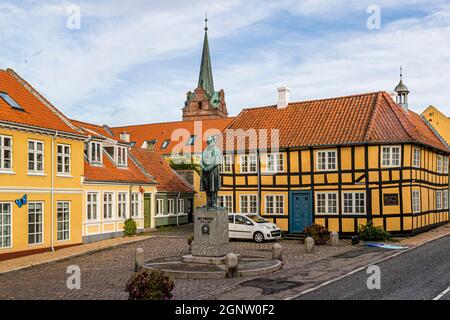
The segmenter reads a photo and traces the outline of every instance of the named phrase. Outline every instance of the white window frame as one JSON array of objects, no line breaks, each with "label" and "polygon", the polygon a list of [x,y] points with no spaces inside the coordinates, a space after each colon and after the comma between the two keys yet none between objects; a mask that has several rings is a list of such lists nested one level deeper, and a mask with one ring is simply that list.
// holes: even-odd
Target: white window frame
[{"label": "white window frame", "polygon": [[421,200],[420,191],[418,190],[413,190],[412,193],[412,201],[411,199],[412,207],[412,212],[415,213],[420,213],[421,211]]},{"label": "white window frame", "polygon": [[218,198],[218,206],[226,209],[228,213],[232,213],[233,211],[233,196],[231,195],[219,195]]},{"label": "white window frame", "polygon": [[118,219],[126,219],[128,212],[128,192],[118,192],[118,198],[117,215]]},{"label": "white window frame", "polygon": [[[71,145],[65,144],[57,144],[57,174],[60,175],[64,175],[69,176],[71,173]],[[68,171],[66,168],[65,163],[67,159],[68,161]],[[61,147],[62,151],[63,152],[59,152],[59,147]],[[66,148],[68,148],[69,153],[66,153]],[[59,161],[60,157],[62,162],[61,164]],[[60,168],[60,164],[61,166],[61,171]]]},{"label": "white window frame", "polygon": [[[315,214],[318,215],[338,215],[339,211],[339,204],[338,193],[336,192],[316,192],[315,195]],[[324,204],[324,212],[319,212],[319,208],[322,207],[318,204],[321,199],[318,199],[324,196],[324,200],[323,198]],[[336,204],[334,205],[335,209],[333,213],[331,209],[333,207],[330,202],[332,201]]]},{"label": "white window frame", "polygon": [[[0,216],[2,216],[2,219],[0,225],[0,250],[2,249],[6,249],[14,247],[13,246],[13,203],[11,202],[0,202]],[[9,214],[8,212],[9,220],[9,224],[5,224],[5,217],[7,214],[3,211],[4,205],[9,205]],[[8,246],[4,246],[5,238],[9,238],[9,244]],[[4,230],[9,227],[9,234],[5,236]]]},{"label": "white window frame", "polygon": [[266,172],[274,173],[279,172],[283,172],[284,170],[284,154],[282,153],[269,153],[267,154],[266,155]]},{"label": "white window frame", "polygon": [[248,154],[244,155],[240,155],[240,165],[241,173],[256,173],[258,169],[258,165],[257,156],[256,154]]},{"label": "white window frame", "polygon": [[224,155],[223,158],[222,163],[220,167],[220,171],[224,173],[228,173],[232,172],[232,156],[230,155]]},{"label": "white window frame", "polygon": [[[103,154],[103,150],[102,143],[97,141],[92,141],[90,142],[89,143],[88,154],[88,158],[91,163],[100,164],[102,163]],[[93,157],[93,153],[94,151],[94,155]]]},{"label": "white window frame", "polygon": [[[336,148],[331,150],[320,150],[316,151],[316,167],[317,171],[336,171],[338,167],[337,161],[337,152]],[[334,161],[334,162],[330,161],[330,158],[335,160]],[[322,159],[321,155],[324,155],[324,159]],[[334,155],[331,157],[329,156]],[[324,168],[322,166],[323,164]]]},{"label": "white window frame", "polygon": [[[96,222],[100,220],[99,207],[100,203],[99,198],[100,193],[98,192],[87,192],[86,195],[86,221],[89,222]],[[89,208],[91,208],[91,218],[89,218]],[[95,202],[92,197],[94,194],[96,199]],[[91,196],[91,200],[89,200],[89,196]],[[94,211],[94,204],[96,210]],[[95,217],[94,219],[94,214],[95,212]]]},{"label": "white window frame", "polygon": [[282,215],[285,213],[284,202],[284,195],[280,194],[271,194],[269,195],[265,195],[265,214],[272,215]]},{"label": "white window frame", "polygon": [[413,150],[413,167],[420,168],[421,166],[421,149],[417,147],[414,147]]},{"label": "white window frame", "polygon": [[447,189],[445,190],[443,190],[442,197],[442,203],[443,209],[448,209],[449,207],[449,198],[448,200],[449,194],[449,190]]},{"label": "white window frame", "polygon": [[[33,174],[40,173],[40,174],[44,173],[44,154],[45,156],[44,147],[44,142],[39,140],[36,140],[28,139],[28,150],[27,167],[28,173]],[[38,162],[37,158],[39,154],[42,158],[41,165],[41,170],[38,170]],[[30,169],[30,154],[34,155],[33,156],[33,167],[34,168]],[[41,150],[37,150],[37,146],[39,143],[42,147],[43,148]],[[32,143],[34,149],[30,149],[30,143]]]},{"label": "white window frame", "polygon": [[175,214],[175,199],[169,198],[167,202],[168,204],[168,214],[171,215]]},{"label": "white window frame", "polygon": [[[70,241],[71,237],[71,227],[70,223],[71,219],[71,202],[69,201],[57,201],[57,241]],[[67,208],[68,220],[64,219],[65,209],[64,205],[67,204]],[[59,208],[60,203],[63,207],[62,208],[62,220],[59,219],[59,213],[60,215]],[[69,225],[68,226],[68,229],[64,228],[65,224]],[[65,235],[67,231],[68,236],[66,239]],[[60,224],[63,226],[61,230],[60,228]],[[61,239],[60,235],[62,235]]]},{"label": "white window frame", "polygon": [[[140,211],[141,204],[140,203],[140,193],[136,192],[132,192],[134,193],[131,193],[131,208],[130,217],[133,218],[138,218],[141,216]],[[136,213],[137,210],[137,215]]]},{"label": "white window frame", "polygon": [[442,190],[437,190],[436,193],[436,210],[442,210],[443,208],[443,197],[442,193],[443,194]]},{"label": "white window frame", "polygon": [[156,215],[157,215],[161,216],[164,215],[164,199],[160,198],[156,199]]},{"label": "white window frame", "polygon": [[[40,201],[31,201],[27,203],[27,217],[28,222],[27,224],[28,228],[27,237],[28,241],[28,245],[32,246],[35,245],[40,245],[44,243],[44,212],[45,214],[44,206],[44,202]],[[38,224],[36,221],[37,212],[37,206],[40,205],[41,209],[41,220]],[[31,210],[34,205],[34,212],[32,213],[34,216],[34,222],[30,223],[30,210]],[[35,227],[34,232],[30,233],[30,227],[32,224]],[[40,242],[36,242],[36,237],[40,235],[41,237]],[[40,226],[40,232],[36,232],[36,228],[39,224]],[[34,242],[30,242],[30,236],[34,236]]]},{"label": "white window frame", "polygon": [[103,220],[108,221],[108,220],[112,220],[116,217],[114,217],[115,207],[115,196],[114,192],[103,192],[102,197]]},{"label": "white window frame", "polygon": [[[257,214],[258,212],[258,202],[257,195],[253,194],[246,194],[244,195],[240,195],[240,213],[247,214]],[[247,205],[246,211],[243,210],[244,207],[243,204],[245,198]],[[251,203],[255,203],[254,211],[250,210],[252,209]],[[251,198],[255,197],[255,201],[250,201]]]},{"label": "white window frame", "polygon": [[443,172],[444,174],[448,174],[449,170],[448,172],[449,168],[449,159],[446,155],[443,160],[444,160],[443,163]]},{"label": "white window frame", "polygon": [[[382,146],[381,153],[381,163],[382,167],[400,167],[401,165],[401,147],[397,145],[392,145],[394,146]],[[394,157],[394,153],[393,151],[394,149],[398,149],[398,164],[394,164],[394,160],[397,161]]]},{"label": "white window frame", "polygon": [[116,163],[118,166],[127,167],[128,160],[127,159],[127,148],[122,146],[116,146]]},{"label": "white window frame", "polygon": [[439,173],[443,173],[444,163],[444,157],[440,155],[438,155],[437,158],[437,172]]},{"label": "white window frame", "polygon": [[[0,171],[7,172],[11,172],[13,167],[13,140],[12,136],[0,135]],[[9,159],[8,159],[10,163],[9,168],[5,168],[5,151],[9,151],[10,157]],[[10,145],[5,147],[4,144],[5,139],[9,139]]]},{"label": "white window frame", "polygon": [[185,211],[185,199],[181,198],[178,199],[177,208],[177,213],[179,214],[183,214],[187,213]]},{"label": "white window frame", "polygon": [[[364,192],[343,192],[342,195],[342,204],[341,202],[342,210],[342,214],[345,215],[366,215],[366,210],[367,200],[366,193]],[[351,200],[352,204],[351,208],[352,208],[351,212],[345,212],[345,207],[346,209],[345,202],[345,195],[347,194],[351,194],[352,196]],[[363,195],[364,199],[363,212],[357,212],[356,208],[357,208],[356,202],[362,200],[360,199],[356,199],[356,195]]]}]

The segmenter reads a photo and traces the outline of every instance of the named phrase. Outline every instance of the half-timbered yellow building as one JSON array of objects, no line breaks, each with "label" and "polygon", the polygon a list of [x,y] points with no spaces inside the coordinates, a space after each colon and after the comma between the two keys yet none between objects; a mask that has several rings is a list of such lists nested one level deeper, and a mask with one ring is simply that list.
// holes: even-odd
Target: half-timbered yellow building
[{"label": "half-timbered yellow building", "polygon": [[397,87],[396,103],[386,91],[343,97],[293,103],[287,102],[287,90],[279,88],[279,105],[244,109],[224,132],[223,144],[225,152],[222,168],[222,190],[219,195],[219,204],[232,212],[257,213],[275,222],[287,233],[300,233],[306,226],[316,223],[343,234],[357,233],[358,226],[369,221],[395,234],[412,234],[448,222],[449,218],[448,201],[448,148],[419,115],[408,109],[406,87]]}]

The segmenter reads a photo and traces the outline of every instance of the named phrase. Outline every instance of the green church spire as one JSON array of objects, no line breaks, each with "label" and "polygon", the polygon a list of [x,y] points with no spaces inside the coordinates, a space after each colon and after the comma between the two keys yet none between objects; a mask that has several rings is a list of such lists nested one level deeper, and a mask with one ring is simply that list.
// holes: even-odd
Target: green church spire
[{"label": "green church spire", "polygon": [[200,71],[198,86],[203,88],[210,95],[214,93],[214,86],[212,72],[211,61],[209,49],[208,36],[207,34],[208,28],[207,24],[208,20],[206,15],[205,20],[205,29],[204,27],[205,32],[204,39],[202,57]]}]

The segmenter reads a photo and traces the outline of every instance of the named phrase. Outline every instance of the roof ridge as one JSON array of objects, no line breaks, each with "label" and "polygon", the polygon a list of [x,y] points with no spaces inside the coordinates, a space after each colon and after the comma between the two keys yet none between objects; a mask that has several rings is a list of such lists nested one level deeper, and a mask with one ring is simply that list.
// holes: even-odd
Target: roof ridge
[{"label": "roof ridge", "polygon": [[109,128],[114,129],[128,128],[135,127],[139,127],[153,125],[158,125],[180,123],[186,123],[204,121],[224,121],[228,119],[233,119],[237,117],[235,116],[236,117],[231,117],[215,119],[194,120],[182,121],[184,120],[174,121],[162,122],[148,123],[132,125],[114,126]]},{"label": "roof ridge", "polygon": [[81,135],[82,134],[82,130],[76,126],[57,108],[48,100],[37,90],[17,73],[12,69],[9,68],[5,71],[12,76],[23,86],[34,96],[40,101],[69,127]]}]

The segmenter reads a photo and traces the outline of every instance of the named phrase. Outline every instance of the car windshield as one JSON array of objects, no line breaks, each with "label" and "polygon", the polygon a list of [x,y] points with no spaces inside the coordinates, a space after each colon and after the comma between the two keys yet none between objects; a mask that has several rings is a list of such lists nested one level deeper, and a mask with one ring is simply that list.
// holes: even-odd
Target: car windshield
[{"label": "car windshield", "polygon": [[257,223],[268,223],[269,221],[265,219],[258,215],[248,215],[247,217],[253,221]]}]

